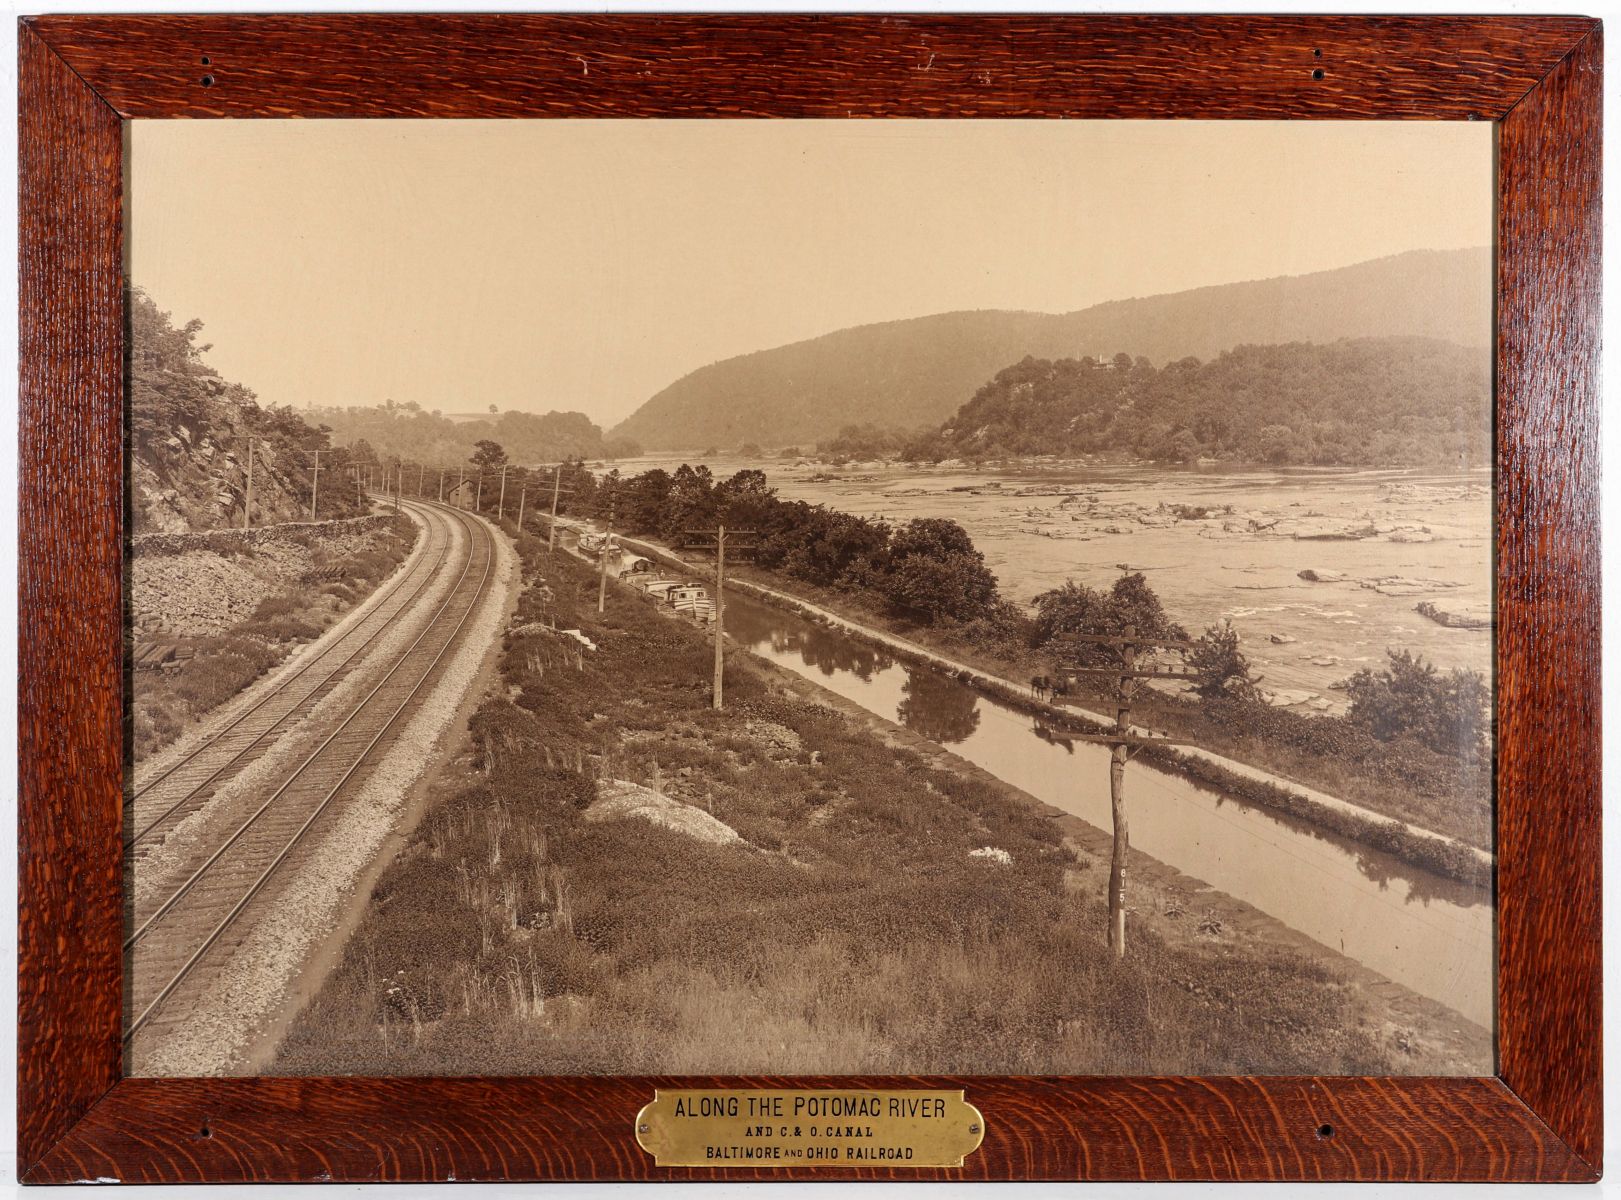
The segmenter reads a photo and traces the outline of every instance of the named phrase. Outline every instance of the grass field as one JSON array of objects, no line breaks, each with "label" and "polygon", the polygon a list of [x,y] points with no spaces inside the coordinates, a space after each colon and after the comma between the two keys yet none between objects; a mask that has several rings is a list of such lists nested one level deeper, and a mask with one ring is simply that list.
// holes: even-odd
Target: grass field
[{"label": "grass field", "polygon": [[[1095,862],[1073,855],[1042,811],[986,783],[891,746],[834,710],[778,691],[737,657],[727,668],[727,711],[709,708],[711,649],[699,628],[658,615],[645,598],[614,586],[600,618],[590,568],[520,538],[527,585],[501,660],[502,686],[473,717],[469,747],[382,878],[337,966],[291,1028],[271,1069],[279,1074],[516,1074],[753,1072],[1386,1073],[1398,1054],[1353,987],[1331,969],[1296,952],[1191,935],[1173,944],[1144,925],[1123,964],[1107,954]],[[635,817],[598,821],[587,814],[602,779],[640,783],[726,823],[744,843],[713,844]],[[544,627],[551,621],[591,638],[595,653]]]}]

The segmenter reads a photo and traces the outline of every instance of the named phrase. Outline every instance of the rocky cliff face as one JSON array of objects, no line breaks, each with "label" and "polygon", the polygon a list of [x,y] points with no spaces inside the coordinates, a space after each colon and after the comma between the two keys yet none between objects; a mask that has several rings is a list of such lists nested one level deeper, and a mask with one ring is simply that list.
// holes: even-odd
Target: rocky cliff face
[{"label": "rocky cliff face", "polygon": [[[258,407],[250,400],[244,403],[225,385],[205,403],[206,421],[194,423],[174,422],[167,433],[136,440],[132,446],[131,481],[134,528],[137,534],[225,528],[241,525],[247,480],[248,441]],[[279,439],[254,437],[253,524],[272,524],[308,518],[309,474]]]},{"label": "rocky cliff face", "polygon": [[[309,519],[313,454],[321,450],[323,467],[340,465],[341,455],[329,451],[327,430],[310,425],[291,409],[261,406],[250,389],[224,379],[202,359],[209,347],[197,342],[202,323],[194,320],[179,327],[139,288],[130,295],[129,382],[130,403],[131,517],[134,533],[216,529],[243,523],[250,440],[253,448],[252,525]],[[322,476],[318,517],[351,517],[361,509],[351,476],[338,472]]]}]

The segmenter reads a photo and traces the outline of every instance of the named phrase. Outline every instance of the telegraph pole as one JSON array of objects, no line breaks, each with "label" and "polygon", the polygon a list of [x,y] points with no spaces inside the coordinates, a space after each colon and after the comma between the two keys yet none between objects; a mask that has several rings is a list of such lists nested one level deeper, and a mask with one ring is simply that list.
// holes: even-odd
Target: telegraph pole
[{"label": "telegraph pole", "polygon": [[551,506],[548,545],[548,558],[552,556],[555,547],[557,520],[557,515],[562,469],[562,463],[555,468],[554,481],[554,486]]},{"label": "telegraph pole", "polygon": [[1113,839],[1108,890],[1108,942],[1118,960],[1125,956],[1125,896],[1129,838],[1128,813],[1125,798],[1125,767],[1132,754],[1148,746],[1186,744],[1184,739],[1142,736],[1132,730],[1130,717],[1140,679],[1161,678],[1200,682],[1205,678],[1200,672],[1182,668],[1139,666],[1139,651],[1152,655],[1158,649],[1192,650],[1199,644],[1191,641],[1137,636],[1135,625],[1127,625],[1120,636],[1077,635],[1068,640],[1111,648],[1118,654],[1118,664],[1105,666],[1082,665],[1079,661],[1060,662],[1056,669],[1061,676],[1085,674],[1114,679],[1114,720],[1112,729],[1102,734],[1068,733],[1064,736],[1110,746],[1110,792]]},{"label": "telegraph pole", "polygon": [[479,512],[481,508],[482,484],[483,472],[482,467],[477,476],[475,495],[475,504],[474,511]]},{"label": "telegraph pole", "polygon": [[605,611],[605,603],[608,556],[611,544],[613,526],[615,522],[615,512],[610,508],[599,561],[599,586],[598,611],[599,615]]},{"label": "telegraph pole", "polygon": [[[714,665],[712,707],[717,710],[723,709],[724,643],[724,584],[725,558],[728,534],[724,525],[718,525],[715,530],[685,530],[686,541],[681,544],[682,549],[712,550],[716,554],[714,611]],[[753,543],[734,546],[735,551],[750,552],[757,548]],[[753,536],[753,530],[732,530],[732,537]]]},{"label": "telegraph pole", "polygon": [[[548,529],[548,557],[553,554],[556,542],[558,509],[560,496],[573,494],[574,488],[565,493],[560,489],[562,465],[560,463],[554,470],[554,481],[550,513],[550,521]],[[522,521],[522,512],[520,508],[520,528]]]},{"label": "telegraph pole", "polygon": [[250,436],[248,440],[248,458],[246,480],[243,528],[248,529],[251,523],[251,509],[253,494],[254,449],[254,438]]},{"label": "telegraph pole", "polygon": [[[1113,946],[1117,958],[1123,958],[1125,951],[1125,880],[1129,847],[1129,828],[1124,792],[1124,774],[1129,748],[1124,741],[1116,741],[1111,747],[1110,781],[1111,814],[1113,833],[1109,887],[1109,943]],[[1125,735],[1129,728],[1130,704],[1136,685],[1131,673],[1136,667],[1136,644],[1128,640],[1121,648],[1122,674],[1117,677],[1116,688],[1115,733]],[[1135,638],[1135,624],[1124,627],[1125,638]]]},{"label": "telegraph pole", "polygon": [[723,677],[724,661],[723,642],[725,531],[724,525],[718,525],[716,548],[716,592],[714,606],[714,639],[713,708],[720,711],[723,707]]},{"label": "telegraph pole", "polygon": [[527,486],[526,482],[520,489],[520,502],[518,510],[516,523],[519,531],[522,532]]},{"label": "telegraph pole", "polygon": [[441,467],[439,473],[438,501],[443,504],[444,481],[445,479],[445,468]]},{"label": "telegraph pole", "polygon": [[320,468],[319,456],[321,452],[317,449],[313,451],[314,461],[312,480],[312,495],[310,521],[316,521],[316,509]]},{"label": "telegraph pole", "polygon": [[425,464],[419,462],[419,480],[418,495],[420,499],[424,493]]},{"label": "telegraph pole", "polygon": [[498,520],[504,519],[504,500],[506,477],[508,464],[503,463],[501,468],[499,498],[498,499]]}]

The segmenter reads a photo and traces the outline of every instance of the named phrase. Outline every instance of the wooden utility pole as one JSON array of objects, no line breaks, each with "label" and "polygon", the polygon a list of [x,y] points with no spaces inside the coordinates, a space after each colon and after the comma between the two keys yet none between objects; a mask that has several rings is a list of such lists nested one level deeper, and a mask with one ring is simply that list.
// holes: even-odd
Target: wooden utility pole
[{"label": "wooden utility pole", "polygon": [[[1124,775],[1129,747],[1122,741],[1116,741],[1111,747],[1110,781],[1111,815],[1113,834],[1109,887],[1109,942],[1119,959],[1125,954],[1125,881],[1129,848],[1129,830],[1124,791]],[[1137,685],[1130,673],[1136,668],[1136,644],[1128,641],[1121,648],[1123,673],[1117,677],[1116,689],[1115,732],[1122,736],[1129,732],[1130,702]],[[1136,625],[1127,625],[1124,631],[1126,638],[1135,638]]]},{"label": "wooden utility pole", "polygon": [[476,478],[475,499],[474,511],[477,512],[481,511],[482,482],[483,472],[482,467]]},{"label": "wooden utility pole", "polygon": [[312,521],[316,520],[316,512],[320,466],[319,456],[321,452],[317,449],[313,451],[314,461],[312,480],[312,496],[310,517]]},{"label": "wooden utility pole", "polygon": [[526,483],[520,487],[520,501],[516,521],[517,527],[520,532],[522,531],[527,487]]},{"label": "wooden utility pole", "polygon": [[243,529],[248,529],[251,524],[251,509],[253,494],[254,449],[254,439],[250,436],[248,440],[248,461],[247,465],[243,524]]},{"label": "wooden utility pole", "polygon": [[421,498],[424,493],[425,464],[419,463],[419,478],[418,497]]},{"label": "wooden utility pole", "polygon": [[599,562],[599,586],[598,611],[599,615],[605,611],[605,603],[608,555],[611,547],[613,525],[615,521],[615,514],[611,508],[604,535]]},{"label": "wooden utility pole", "polygon": [[[564,491],[561,487],[562,463],[554,469],[554,478],[550,512],[550,521],[548,529],[548,557],[554,553],[556,543],[558,510],[560,497],[574,494],[574,488]],[[523,509],[521,500],[518,520],[521,529],[522,523]]]},{"label": "wooden utility pole", "polygon": [[555,548],[558,504],[562,471],[562,463],[555,468],[553,495],[551,505],[548,544],[548,557],[551,557]]},{"label": "wooden utility pole", "polygon": [[439,471],[438,502],[443,503],[444,482],[446,471],[442,466]]},{"label": "wooden utility pole", "polygon": [[506,479],[508,464],[503,463],[501,467],[499,496],[498,501],[498,520],[504,519],[504,499]]},{"label": "wooden utility pole", "polygon": [[1129,853],[1129,823],[1124,790],[1126,765],[1132,755],[1147,746],[1186,744],[1184,740],[1168,737],[1145,737],[1132,731],[1130,718],[1139,679],[1162,678],[1200,682],[1204,677],[1198,671],[1139,665],[1139,650],[1151,655],[1159,649],[1191,650],[1199,644],[1182,639],[1138,637],[1135,625],[1127,625],[1120,636],[1076,636],[1067,640],[1112,648],[1118,655],[1118,665],[1096,666],[1073,661],[1059,663],[1056,668],[1060,676],[1091,675],[1114,679],[1114,721],[1112,730],[1103,734],[1065,733],[1066,737],[1110,746],[1110,792],[1113,839],[1108,890],[1108,942],[1117,958],[1124,958],[1126,942],[1125,907],[1126,876]]},{"label": "wooden utility pole", "polygon": [[[712,551],[716,554],[714,610],[714,667],[712,707],[717,710],[723,709],[724,691],[724,586],[725,558],[728,542],[728,534],[724,525],[718,525],[715,530],[688,530],[680,548]],[[734,552],[751,552],[757,547],[752,543],[734,545]],[[732,530],[732,537],[753,537],[753,530]]]},{"label": "wooden utility pole", "polygon": [[724,570],[726,537],[724,524],[716,526],[716,592],[714,600],[714,654],[712,707],[717,710],[723,709],[723,685],[724,663],[723,640],[724,614]]}]

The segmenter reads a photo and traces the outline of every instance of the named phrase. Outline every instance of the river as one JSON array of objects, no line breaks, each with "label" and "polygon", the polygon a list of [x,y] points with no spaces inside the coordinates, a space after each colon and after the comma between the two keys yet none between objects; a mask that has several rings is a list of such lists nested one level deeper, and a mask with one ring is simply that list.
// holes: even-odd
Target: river
[{"label": "river", "polygon": [[[718,477],[746,468],[762,469],[780,496],[899,523],[915,517],[949,517],[962,525],[997,575],[1004,596],[1021,603],[1068,580],[1105,588],[1126,568],[1143,572],[1172,617],[1194,633],[1228,619],[1243,638],[1243,649],[1275,703],[1328,714],[1345,710],[1344,680],[1359,668],[1383,666],[1387,648],[1410,649],[1442,668],[1462,667],[1491,675],[1492,630],[1445,627],[1417,613],[1420,601],[1489,621],[1492,607],[1490,474],[1486,473],[1055,463],[983,470],[877,463],[844,466],[723,456],[705,460]],[[648,456],[615,464],[624,474],[681,465],[681,456]],[[1327,581],[1301,579],[1307,569]]]}]

